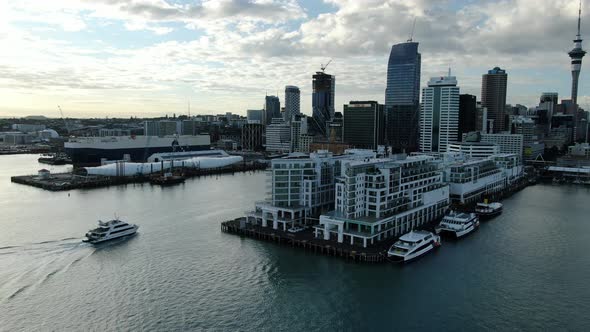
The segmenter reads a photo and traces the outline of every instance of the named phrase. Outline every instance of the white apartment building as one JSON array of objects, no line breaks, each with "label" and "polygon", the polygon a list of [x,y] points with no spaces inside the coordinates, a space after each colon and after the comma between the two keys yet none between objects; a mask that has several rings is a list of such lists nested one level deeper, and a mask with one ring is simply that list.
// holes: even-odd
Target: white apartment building
[{"label": "white apartment building", "polygon": [[448,152],[463,153],[467,157],[476,159],[487,158],[493,155],[500,153],[500,147],[495,144],[480,142],[453,142],[448,145]]},{"label": "white apartment building", "polygon": [[523,150],[524,138],[522,134],[499,133],[495,134],[490,134],[482,133],[481,135],[480,142],[493,144],[498,145],[500,149],[500,153],[515,154],[522,158],[523,154]]},{"label": "white apartment building", "polygon": [[449,143],[459,141],[458,133],[459,117],[459,99],[460,89],[457,85],[456,77],[450,76],[449,72],[449,76],[431,78],[427,87],[422,90],[422,107],[420,115],[420,151],[425,153],[432,152],[447,152]]},{"label": "white apartment building", "polygon": [[365,247],[370,244],[406,233],[442,216],[449,205],[449,187],[442,182],[442,177],[432,156],[410,156],[403,160],[375,159],[351,161],[343,161],[340,165],[339,175],[336,179],[335,210],[321,215],[319,225],[314,226],[315,237],[327,240],[335,240],[339,243],[348,243]]},{"label": "white apartment building", "polygon": [[368,150],[355,150],[340,156],[335,156],[331,153],[326,151],[320,151],[310,154],[294,153],[286,157],[272,160],[267,181],[267,200],[256,203],[254,211],[248,212],[246,216],[249,223],[285,231],[289,227],[309,225],[313,222],[307,217],[319,215],[321,212],[331,210],[334,204],[335,190],[335,177],[339,175],[341,163],[346,160],[361,160],[375,157],[375,153]]}]

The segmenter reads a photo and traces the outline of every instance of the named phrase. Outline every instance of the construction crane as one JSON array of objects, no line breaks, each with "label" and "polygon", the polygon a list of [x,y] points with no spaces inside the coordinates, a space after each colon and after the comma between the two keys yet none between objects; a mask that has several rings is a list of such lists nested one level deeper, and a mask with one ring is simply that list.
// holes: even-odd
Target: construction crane
[{"label": "construction crane", "polygon": [[332,59],[331,59],[324,65],[325,64],[321,64],[321,71],[324,72],[325,70],[332,61]]},{"label": "construction crane", "polygon": [[412,42],[413,40],[413,36],[415,28],[416,20],[416,18],[414,18],[413,24],[409,38],[407,41],[408,42]]},{"label": "construction crane", "polygon": [[68,124],[65,118],[62,110],[60,106],[61,105],[57,105],[58,108],[60,112],[62,120],[63,120],[65,127],[67,131],[68,135],[70,135],[70,131],[71,132]]}]

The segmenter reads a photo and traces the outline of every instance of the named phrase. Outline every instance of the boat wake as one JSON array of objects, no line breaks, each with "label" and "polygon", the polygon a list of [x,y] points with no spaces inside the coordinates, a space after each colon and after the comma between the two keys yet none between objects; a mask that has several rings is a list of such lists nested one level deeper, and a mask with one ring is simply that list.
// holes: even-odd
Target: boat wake
[{"label": "boat wake", "polygon": [[81,262],[92,255],[97,250],[92,246],[83,242],[77,238],[66,238],[61,240],[47,241],[20,246],[8,246],[0,248],[0,266],[6,267],[0,270],[0,303],[17,299],[34,293],[36,289],[52,281],[57,277],[65,273],[73,266]]}]

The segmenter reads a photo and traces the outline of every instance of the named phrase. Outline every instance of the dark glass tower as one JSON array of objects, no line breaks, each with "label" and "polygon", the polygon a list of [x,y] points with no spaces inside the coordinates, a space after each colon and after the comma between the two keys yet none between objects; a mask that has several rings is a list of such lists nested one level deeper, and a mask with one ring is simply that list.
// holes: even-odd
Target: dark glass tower
[{"label": "dark glass tower", "polygon": [[387,82],[385,94],[386,132],[387,140],[395,152],[402,152],[400,151],[412,152],[418,150],[419,130],[419,108],[421,60],[421,55],[418,51],[418,42],[407,42],[392,46],[388,64],[387,77]]},{"label": "dark glass tower", "polygon": [[312,130],[316,133],[327,138],[329,134],[327,131],[327,123],[333,118],[335,110],[335,103],[334,99],[335,95],[335,76],[327,74],[323,72],[317,72],[313,77],[312,109],[313,126]]},{"label": "dark glass tower", "polygon": [[281,118],[281,110],[280,101],[278,97],[276,96],[266,96],[265,101],[265,122],[267,125],[271,123],[271,119],[274,118]]},{"label": "dark glass tower", "polygon": [[493,133],[498,133],[507,130],[505,118],[506,97],[507,87],[507,75],[506,71],[498,67],[495,67],[482,76],[481,102],[482,106],[487,108],[487,116],[488,120],[493,120]]},{"label": "dark glass tower", "polygon": [[383,144],[384,128],[384,122],[383,105],[373,101],[351,101],[348,105],[344,105],[344,141],[356,148],[369,149],[376,150],[379,145]]},{"label": "dark glass tower", "polygon": [[459,97],[459,124],[458,139],[461,140],[463,134],[471,132],[476,131],[477,115],[477,105],[476,96],[467,94],[461,94]]},{"label": "dark glass tower", "polygon": [[582,40],[580,31],[581,19],[581,0],[580,2],[579,13],[576,38],[574,41],[574,48],[568,53],[571,59],[572,83],[571,98],[574,104],[577,104],[578,84],[579,77],[581,68],[582,60],[586,53],[582,48]]}]

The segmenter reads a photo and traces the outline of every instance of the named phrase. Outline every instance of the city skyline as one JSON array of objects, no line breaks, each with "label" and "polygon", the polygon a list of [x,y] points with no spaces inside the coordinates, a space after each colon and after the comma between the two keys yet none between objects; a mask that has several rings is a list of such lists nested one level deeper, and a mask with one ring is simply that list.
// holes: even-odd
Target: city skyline
[{"label": "city skyline", "polygon": [[[448,1],[441,5],[437,2],[423,1],[416,4],[401,4],[397,1],[374,1],[362,6],[353,1],[335,0],[322,2],[310,1],[211,1],[197,2],[134,1],[127,4],[96,0],[79,3],[69,1],[46,3],[23,1],[8,1],[0,5],[2,16],[0,42],[3,46],[0,87],[0,116],[44,115],[59,117],[56,105],[61,104],[67,117],[96,117],[157,116],[187,113],[187,101],[191,101],[191,114],[213,114],[229,112],[245,115],[247,109],[260,109],[264,103],[263,95],[277,91],[282,101],[285,85],[297,85],[301,90],[301,112],[311,115],[311,77],[328,59],[333,59],[326,73],[337,77],[335,109],[339,112],[349,100],[374,100],[383,104],[389,51],[392,45],[403,42],[408,38],[414,17],[417,21],[413,39],[419,43],[422,55],[422,83],[451,66],[461,83],[462,91],[480,97],[481,75],[496,65],[509,71],[507,103],[535,106],[541,93],[554,91],[567,100],[571,90],[570,62],[567,55],[577,28],[578,1],[542,1],[514,0],[498,4],[490,2],[474,4],[462,1]],[[578,101],[585,109],[590,101],[583,63]],[[588,35],[588,1],[583,1],[581,35]],[[552,18],[545,20],[525,20],[531,16]],[[392,29],[391,21],[399,22]],[[519,36],[511,35],[516,28]]]}]

